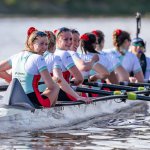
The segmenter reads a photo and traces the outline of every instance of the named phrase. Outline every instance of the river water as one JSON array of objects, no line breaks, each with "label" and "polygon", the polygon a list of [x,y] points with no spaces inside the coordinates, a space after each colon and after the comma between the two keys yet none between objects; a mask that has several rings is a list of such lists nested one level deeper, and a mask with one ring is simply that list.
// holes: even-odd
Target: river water
[{"label": "river water", "polygon": [[[150,149],[150,131],[149,102],[137,105],[133,108],[129,108],[122,110],[110,115],[101,117],[94,118],[86,122],[83,122],[70,127],[63,127],[62,129],[51,131],[53,130],[43,130],[31,132],[25,132],[9,134],[0,134],[0,149],[13,149],[17,150],[24,149],[31,149],[35,150],[39,149],[64,150],[106,150],[143,150]],[[105,48],[107,49],[112,47],[112,34],[113,30],[119,28],[127,31],[131,33],[131,38],[135,37],[136,31],[136,22],[134,17],[132,18],[74,18],[76,19],[68,18],[1,18],[0,21],[0,40],[1,49],[0,52],[0,61],[24,49],[24,45],[26,38],[26,32],[29,27],[33,26],[40,30],[53,30],[64,26],[77,29],[81,34],[95,29],[101,29],[105,34]],[[150,36],[149,31],[150,23],[150,19],[146,18],[143,18],[141,32],[140,36],[143,37],[147,44],[147,47],[149,47]],[[150,55],[150,53],[147,49],[147,55]]]}]

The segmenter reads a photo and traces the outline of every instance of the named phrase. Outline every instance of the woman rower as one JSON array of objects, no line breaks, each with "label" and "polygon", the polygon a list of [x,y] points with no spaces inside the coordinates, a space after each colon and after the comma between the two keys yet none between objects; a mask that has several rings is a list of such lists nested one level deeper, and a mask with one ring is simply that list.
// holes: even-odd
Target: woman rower
[{"label": "woman rower", "polygon": [[78,31],[74,29],[71,30],[72,34],[72,44],[70,50],[68,51],[72,57],[73,60],[75,64],[80,71],[87,71],[91,70],[93,66],[99,59],[98,55],[96,54],[92,56],[94,57],[90,58],[92,59],[86,62],[80,58],[79,54],[77,52],[78,46],[79,48],[80,39],[80,35]]},{"label": "woman rower", "polygon": [[114,61],[113,64],[115,65],[112,65],[112,63],[106,52],[102,51],[104,47],[105,40],[104,37],[104,33],[102,31],[98,30],[93,30],[92,32],[96,37],[97,42],[95,50],[99,53],[100,60],[99,63],[103,65],[108,70],[110,74],[108,77],[108,79],[106,79],[107,83],[112,83],[117,84],[118,82],[117,78],[115,74],[115,70],[117,70],[120,66],[120,62],[116,59],[112,60]]},{"label": "woman rower", "polygon": [[129,78],[131,82],[143,82],[144,80],[144,78],[140,64],[138,59],[135,55],[128,51],[129,47],[131,42],[130,35],[128,32],[118,29],[113,32],[113,44],[115,48],[112,50],[111,54],[115,56],[115,57],[119,59],[122,65],[129,74],[132,72],[134,73],[134,77],[131,77]]},{"label": "woman rower", "polygon": [[[65,28],[61,28],[56,31],[55,30],[56,40],[56,48],[55,55],[60,57],[62,62],[62,73],[65,80],[69,83],[72,75],[73,79],[73,81],[75,85],[78,85],[82,83],[83,81],[83,77],[81,73],[78,69],[74,63],[74,62],[71,56],[68,51],[70,48],[72,44],[72,34],[70,30],[71,29]],[[80,99],[81,100],[88,102],[90,101],[90,99],[77,96],[70,96],[71,92],[70,94],[67,94],[69,91],[66,93],[61,90],[60,92],[61,92],[59,96],[62,97],[67,97],[72,100],[75,101]],[[72,95],[76,94],[77,93],[72,93]]]},{"label": "woman rower", "polygon": [[[25,92],[33,104],[37,107],[41,106],[46,107],[50,107],[55,104],[58,96],[59,91],[59,87],[57,85],[52,79],[47,69],[47,66],[43,57],[43,53],[47,50],[48,44],[48,40],[47,36],[44,32],[38,31],[33,27],[32,27],[30,28],[29,28],[27,34],[28,32],[26,43],[26,49],[4,61],[0,62],[0,72],[5,72],[10,69],[12,68],[12,79],[17,78],[20,82]],[[42,93],[40,93],[38,87],[38,83],[40,79],[41,76],[43,80],[47,87],[47,89]]]},{"label": "woman rower", "polygon": [[144,79],[149,80],[150,80],[150,58],[145,55],[146,47],[146,45],[142,38],[137,37],[139,38],[134,38],[132,41],[130,49],[132,53],[136,55],[138,58],[140,62],[141,67],[144,75]]},{"label": "woman rower", "polygon": [[[96,36],[94,34],[90,33],[87,33],[83,34],[80,38],[80,42],[81,52],[82,50],[81,58],[85,61],[90,61],[94,54],[100,54],[95,50],[97,42],[96,40]],[[94,81],[98,79],[106,79],[109,75],[109,73],[107,69],[102,65],[98,62],[96,63],[95,63],[90,72],[83,72],[85,80],[87,77],[87,79],[94,80]]]},{"label": "woman rower", "polygon": [[[88,102],[89,99],[84,97],[79,96],[70,86],[64,78],[61,70],[62,66],[62,62],[60,57],[54,54],[55,50],[55,45],[56,39],[54,34],[50,31],[45,31],[45,32],[48,36],[48,40],[49,40],[48,44],[48,48],[47,51],[45,51],[44,55],[43,55],[45,59],[49,73],[53,76],[54,80],[58,80],[57,81],[58,86],[59,84],[60,90],[58,97],[58,101],[68,101],[73,100],[71,101],[81,100],[87,102]],[[42,92],[45,88],[45,85],[39,85],[40,86],[39,88]]]},{"label": "woman rower", "polygon": [[77,85],[81,84],[83,81],[83,77],[82,75],[74,63],[74,62],[71,56],[67,51],[71,49],[70,48],[72,44],[72,34],[70,30],[71,29],[69,29],[65,27],[59,29],[54,31],[55,32],[56,40],[56,50],[54,54],[58,56],[60,56],[62,63],[62,72],[64,77],[69,84],[71,75],[73,76],[74,80],[74,84]]}]

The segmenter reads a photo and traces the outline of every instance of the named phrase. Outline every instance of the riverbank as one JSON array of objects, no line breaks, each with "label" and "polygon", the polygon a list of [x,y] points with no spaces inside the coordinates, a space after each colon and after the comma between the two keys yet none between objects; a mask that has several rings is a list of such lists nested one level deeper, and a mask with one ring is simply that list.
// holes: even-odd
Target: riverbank
[{"label": "riverbank", "polygon": [[18,15],[22,17],[27,16],[27,17],[31,16],[40,17],[88,17],[97,17],[101,16],[103,17],[107,17],[114,16],[112,17],[118,16],[125,17],[130,16],[134,16],[137,11],[144,15],[145,16],[149,16],[150,14],[150,1],[148,0],[140,0],[136,1],[126,0],[127,1],[119,0],[100,0],[102,1],[96,0],[75,0],[77,1],[71,0],[50,0],[52,1],[46,0],[37,0],[39,1],[31,0],[22,1],[18,0],[1,0],[0,3],[0,16],[10,16],[10,17]]}]

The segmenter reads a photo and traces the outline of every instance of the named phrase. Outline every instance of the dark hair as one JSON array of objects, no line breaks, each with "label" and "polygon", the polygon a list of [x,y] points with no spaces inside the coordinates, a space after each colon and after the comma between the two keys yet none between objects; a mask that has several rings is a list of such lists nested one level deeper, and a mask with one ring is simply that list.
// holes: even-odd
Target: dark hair
[{"label": "dark hair", "polygon": [[92,32],[98,39],[98,44],[101,44],[102,41],[104,41],[104,33],[102,31],[98,30],[93,30]]},{"label": "dark hair", "polygon": [[70,31],[71,33],[71,30],[69,28],[64,27],[54,30],[54,33],[57,39],[58,37],[62,32],[66,32]]},{"label": "dark hair", "polygon": [[75,34],[76,33],[80,35],[80,33],[75,29],[71,29],[72,34]]},{"label": "dark hair", "polygon": [[126,39],[130,41],[131,41],[130,34],[128,32],[118,29],[114,31],[113,34],[113,45],[117,48],[118,48],[123,44]]},{"label": "dark hair", "polygon": [[82,53],[85,52],[83,53],[87,54],[87,52],[95,53],[99,53],[94,49],[94,46],[92,44],[96,43],[96,36],[94,34],[90,33],[87,33],[83,34],[80,38],[81,42],[80,45]]}]

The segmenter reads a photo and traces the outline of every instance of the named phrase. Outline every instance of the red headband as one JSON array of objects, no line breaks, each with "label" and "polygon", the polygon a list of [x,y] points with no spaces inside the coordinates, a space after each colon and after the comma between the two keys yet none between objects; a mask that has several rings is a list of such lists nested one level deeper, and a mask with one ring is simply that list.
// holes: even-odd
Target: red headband
[{"label": "red headband", "polygon": [[48,38],[49,40],[51,36],[49,31],[45,31],[46,35],[47,33]]},{"label": "red headband", "polygon": [[90,40],[89,39],[89,38],[87,34],[84,34],[79,38],[86,41]]},{"label": "red headband", "polygon": [[91,32],[93,33],[93,34],[97,36],[99,36],[99,33],[95,30]]},{"label": "red headband", "polygon": [[29,36],[35,31],[37,31],[37,29],[33,27],[30,27],[27,32],[28,37]]},{"label": "red headband", "polygon": [[55,34],[56,34],[58,30],[56,29],[52,32]]},{"label": "red headband", "polygon": [[122,32],[122,30],[118,29],[116,30],[115,31],[117,36],[119,36]]}]

